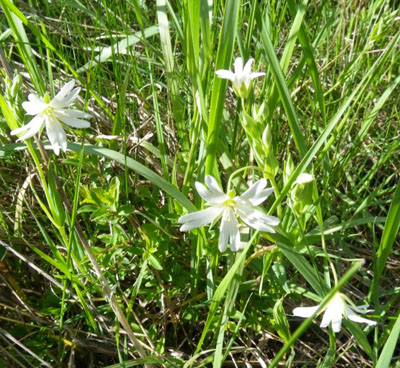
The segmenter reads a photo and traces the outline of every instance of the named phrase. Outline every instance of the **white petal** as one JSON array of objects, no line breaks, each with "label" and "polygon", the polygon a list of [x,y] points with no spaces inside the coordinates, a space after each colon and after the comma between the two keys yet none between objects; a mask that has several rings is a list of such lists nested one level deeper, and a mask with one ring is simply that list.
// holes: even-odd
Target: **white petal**
[{"label": "white petal", "polygon": [[221,207],[215,207],[213,206],[203,210],[195,212],[182,216],[178,219],[178,223],[184,224],[180,227],[180,231],[186,231],[203,226],[214,221],[217,217],[221,215],[223,208]]},{"label": "white petal", "polygon": [[346,310],[347,318],[355,322],[360,323],[366,323],[371,326],[377,325],[376,324],[376,322],[362,317],[355,313],[352,309],[352,307],[347,306]]},{"label": "white petal", "polygon": [[210,175],[206,175],[205,180],[206,183],[208,187],[211,191],[212,192],[217,194],[221,194],[225,195],[225,194],[221,189],[218,183],[214,177]]},{"label": "white petal", "polygon": [[240,197],[240,198],[248,200],[250,200],[256,196],[256,194],[263,190],[266,186],[267,184],[267,180],[263,178],[262,178],[251,185]]},{"label": "white petal", "polygon": [[60,147],[63,152],[67,151],[66,150],[67,146],[67,141],[65,132],[60,123],[55,119],[47,119],[46,122],[46,128],[47,134],[53,149],[56,155],[60,154],[59,153]]},{"label": "white petal", "polygon": [[[250,76],[253,62],[254,62],[254,59],[252,58],[250,58],[246,63],[243,69],[243,74],[247,76]],[[257,73],[252,73],[255,74]]]},{"label": "white petal", "polygon": [[235,74],[242,74],[243,70],[243,59],[240,57],[239,57],[235,59],[234,66],[234,70]]},{"label": "white petal", "polygon": [[220,231],[219,245],[219,249],[221,252],[225,251],[228,243],[230,244],[232,251],[237,251],[240,247],[240,235],[238,227],[238,223],[233,210],[229,209],[225,209],[222,216]]},{"label": "white petal", "polygon": [[63,100],[65,106],[71,105],[75,100],[79,94],[81,89],[80,87],[76,87],[76,88],[72,90],[70,94]]},{"label": "white petal", "polygon": [[11,132],[12,135],[15,135],[27,130],[27,132],[20,137],[19,137],[17,141],[25,140],[31,137],[37,133],[38,133],[43,124],[43,119],[41,115],[37,115],[26,125],[16,129],[12,131]]},{"label": "white petal", "polygon": [[274,188],[269,188],[263,189],[267,186],[267,181],[264,179],[260,179],[249,187],[239,198],[246,201],[250,202],[252,206],[257,206],[267,199],[271,194],[274,190]]},{"label": "white petal", "polygon": [[277,217],[267,215],[251,207],[245,206],[237,203],[236,209],[240,218],[249,226],[257,230],[266,232],[275,233],[275,230],[270,226],[275,226],[279,225],[280,221]]},{"label": "white petal", "polygon": [[253,206],[257,206],[264,202],[274,191],[274,188],[270,187],[272,188],[267,188],[257,194],[250,202]]},{"label": "white petal", "polygon": [[196,181],[195,186],[197,191],[202,198],[204,200],[209,203],[218,204],[220,204],[226,201],[229,197],[224,193],[223,192],[219,193],[212,192],[212,191],[207,189],[202,183]]},{"label": "white petal", "polygon": [[342,315],[336,314],[332,320],[332,328],[335,333],[339,333],[341,329],[342,319]]},{"label": "white petal", "polygon": [[219,239],[219,243],[218,248],[221,253],[225,252],[227,248],[228,240],[228,239],[225,235],[221,234],[220,233]]},{"label": "white petal", "polygon": [[222,70],[218,70],[215,72],[218,77],[222,79],[227,79],[233,81],[235,77],[234,73],[228,70],[226,70],[220,69]]},{"label": "white petal", "polygon": [[320,327],[327,327],[330,323],[332,320],[332,314],[327,312],[329,311],[327,310],[325,310],[325,312],[323,316],[322,323],[321,321]]},{"label": "white petal", "polygon": [[346,305],[340,294],[336,294],[331,300],[328,305],[324,314],[323,319],[320,326],[323,327],[327,327],[331,321],[332,327],[334,332],[340,332],[342,320]]},{"label": "white petal", "polygon": [[33,103],[38,104],[44,104],[48,105],[47,104],[42,98],[35,94],[32,93],[28,95],[28,100]]},{"label": "white petal", "polygon": [[63,86],[63,87],[57,94],[54,98],[55,99],[59,101],[61,101],[65,99],[67,95],[71,92],[75,84],[75,81],[73,80]]},{"label": "white petal", "polygon": [[306,318],[310,317],[318,310],[319,306],[318,304],[317,306],[307,307],[298,307],[293,310],[293,315],[296,316],[304,318]]},{"label": "white petal", "polygon": [[349,305],[350,308],[354,311],[358,313],[366,313],[374,311],[372,309],[368,309],[369,305],[367,303],[366,305],[362,305],[358,306]]},{"label": "white petal", "polygon": [[28,115],[36,115],[42,112],[48,105],[37,96],[34,94],[30,94],[29,93],[28,98],[29,101],[23,101],[22,106]]},{"label": "white petal", "polygon": [[254,79],[265,75],[265,73],[263,72],[254,72],[256,73],[251,73],[248,77],[249,80],[253,80]]},{"label": "white petal", "polygon": [[64,109],[63,112],[69,116],[80,119],[88,119],[92,118],[92,115],[83,111],[70,109]]},{"label": "white petal", "polygon": [[205,179],[207,185],[209,189],[208,189],[202,184],[198,182],[195,183],[196,188],[200,196],[206,201],[210,203],[218,204],[222,204],[224,202],[229,199],[229,196],[224,193],[220,188],[216,180],[211,175],[207,175]]},{"label": "white petal", "polygon": [[50,105],[54,107],[56,109],[61,109],[70,105],[74,102],[78,95],[80,91],[80,87],[78,87],[74,89],[63,99],[60,99],[57,97],[58,95],[50,102]]},{"label": "white petal", "polygon": [[88,121],[76,118],[73,117],[68,114],[64,114],[56,113],[57,117],[64,123],[74,128],[86,128],[90,127],[90,123]]}]

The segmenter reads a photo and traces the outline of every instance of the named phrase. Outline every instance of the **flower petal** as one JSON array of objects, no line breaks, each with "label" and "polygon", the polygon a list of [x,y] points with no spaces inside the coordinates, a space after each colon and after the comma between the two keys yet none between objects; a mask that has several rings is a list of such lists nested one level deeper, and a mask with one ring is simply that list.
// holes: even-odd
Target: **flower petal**
[{"label": "flower petal", "polygon": [[37,95],[33,94],[29,94],[28,97],[28,101],[23,101],[22,106],[28,115],[36,115],[42,112],[48,105],[37,96]]},{"label": "flower petal", "polygon": [[203,199],[209,203],[214,204],[221,204],[230,198],[220,188],[217,182],[214,177],[208,175],[204,178],[209,189],[206,188],[202,183],[196,182],[195,185],[197,190],[199,194]]},{"label": "flower petal", "polygon": [[362,317],[355,313],[352,309],[352,307],[347,306],[346,308],[346,312],[347,318],[355,322],[360,323],[366,323],[371,326],[372,326],[376,325],[376,321],[373,321]]},{"label": "flower petal", "polygon": [[349,305],[350,308],[357,313],[362,313],[362,314],[374,311],[372,309],[368,309],[369,305],[367,304],[365,305],[356,306],[352,305]]},{"label": "flower petal", "polygon": [[92,118],[92,115],[83,111],[70,109],[64,109],[63,111],[65,114],[75,118],[82,119],[88,119]]},{"label": "flower petal", "polygon": [[269,188],[263,189],[265,188],[267,184],[267,180],[263,179],[260,179],[249,187],[239,198],[246,201],[250,202],[253,206],[257,206],[267,199],[271,194],[274,190],[274,188]]},{"label": "flower petal", "polygon": [[332,298],[327,306],[326,310],[324,314],[323,319],[320,326],[323,327],[327,327],[332,322],[332,327],[334,332],[340,332],[342,320],[346,305],[344,300],[342,299],[341,294],[338,293]]},{"label": "flower petal", "polygon": [[50,105],[54,107],[56,109],[61,109],[70,105],[75,101],[80,92],[80,87],[78,87],[74,89],[67,95],[62,99],[56,96],[50,103]]},{"label": "flower petal", "polygon": [[55,99],[59,101],[61,101],[65,99],[67,95],[71,92],[75,84],[75,82],[76,81],[72,80],[71,81],[64,85],[54,98]]},{"label": "flower petal", "polygon": [[218,77],[222,79],[226,79],[232,81],[234,80],[235,76],[236,75],[232,72],[228,70],[226,70],[220,69],[215,72]]},{"label": "flower petal", "polygon": [[260,231],[275,233],[275,230],[270,226],[275,226],[279,225],[280,221],[277,217],[267,215],[259,211],[252,207],[237,203],[236,208],[237,212],[239,216],[248,226]]},{"label": "flower petal", "polygon": [[[342,319],[343,316],[337,312],[333,315],[331,322],[332,322],[332,328],[335,333],[339,333],[341,329]],[[322,323],[321,326],[322,328]]]},{"label": "flower petal", "polygon": [[195,186],[197,191],[203,200],[204,200],[209,203],[214,204],[220,204],[227,200],[228,196],[224,193],[223,192],[217,193],[207,189],[202,183],[196,181]]},{"label": "flower petal", "polygon": [[225,209],[222,215],[221,225],[220,230],[219,245],[219,249],[222,253],[225,251],[228,243],[229,243],[232,251],[237,251],[240,247],[240,233],[238,227],[238,223],[233,210],[229,209]]},{"label": "flower petal", "polygon": [[267,184],[267,180],[263,178],[262,178],[251,185],[240,197],[240,198],[245,199],[250,201],[254,196],[265,188]]},{"label": "flower petal", "polygon": [[46,119],[46,129],[48,137],[52,146],[53,150],[56,155],[59,155],[60,147],[63,152],[67,151],[66,150],[67,146],[67,141],[65,132],[60,123],[55,119]]},{"label": "flower petal", "polygon": [[68,114],[63,114],[57,113],[57,117],[64,123],[74,128],[86,128],[90,127],[90,123],[88,121],[80,119],[73,117]]},{"label": "flower petal", "polygon": [[249,77],[252,74],[257,74],[255,73],[251,73],[252,66],[254,62],[254,59],[252,58],[250,58],[246,63],[243,69],[243,74]]},{"label": "flower petal", "polygon": [[332,320],[332,316],[331,311],[329,311],[326,309],[321,322],[320,327],[326,327],[330,324]]},{"label": "flower petal", "polygon": [[265,75],[267,73],[261,72],[253,72],[255,73],[251,73],[248,77],[249,80],[253,80],[254,79]]},{"label": "flower petal", "polygon": [[36,115],[30,122],[24,126],[18,128],[10,132],[10,134],[15,135],[23,132],[27,130],[28,131],[16,140],[18,141],[25,140],[31,137],[37,133],[38,133],[43,124],[44,121],[42,116],[40,115]]},{"label": "flower petal", "polygon": [[220,194],[225,194],[221,189],[218,183],[214,177],[210,175],[206,175],[205,180],[206,183],[208,187],[213,193]]},{"label": "flower petal", "polygon": [[264,202],[274,191],[274,188],[270,187],[272,188],[267,188],[258,193],[257,194],[250,202],[253,206],[257,206]]},{"label": "flower petal", "polygon": [[317,306],[307,307],[298,307],[293,310],[293,315],[296,316],[304,318],[306,318],[310,317],[318,310],[319,306],[318,304]]},{"label": "flower petal", "polygon": [[234,72],[236,75],[244,73],[243,72],[243,59],[241,57],[237,57],[234,62]]},{"label": "flower petal", "polygon": [[182,216],[178,219],[178,223],[184,224],[180,227],[180,231],[186,231],[203,226],[214,221],[217,217],[221,215],[223,208],[221,207],[217,207],[213,206],[203,210],[195,212]]}]

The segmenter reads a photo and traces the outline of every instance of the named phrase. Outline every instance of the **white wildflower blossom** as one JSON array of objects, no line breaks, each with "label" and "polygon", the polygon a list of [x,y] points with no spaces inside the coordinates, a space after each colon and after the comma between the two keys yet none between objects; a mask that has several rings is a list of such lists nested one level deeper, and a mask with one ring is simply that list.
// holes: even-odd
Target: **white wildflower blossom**
[{"label": "white wildflower blossom", "polygon": [[[376,325],[376,322],[359,316],[357,313],[363,314],[368,312],[368,305],[356,306],[350,301],[348,297],[338,291],[321,312],[325,311],[323,317],[320,327],[327,327],[331,322],[334,333],[340,332],[343,317],[358,323],[365,323],[371,326]],[[311,317],[319,307],[319,305],[311,307],[298,307],[293,310],[293,315],[304,318]]]},{"label": "white wildflower blossom", "polygon": [[203,226],[210,223],[214,223],[221,218],[219,245],[219,250],[224,253],[229,242],[232,251],[236,251],[240,249],[240,239],[239,224],[237,218],[239,218],[248,226],[260,231],[273,233],[275,232],[272,226],[276,226],[281,222],[278,218],[267,215],[255,208],[266,200],[273,191],[273,188],[266,188],[267,182],[265,179],[261,179],[253,184],[240,196],[235,196],[234,190],[227,194],[222,191],[214,177],[207,175],[205,179],[208,189],[202,184],[198,182],[195,183],[198,193],[206,202],[206,209],[185,215],[179,218],[178,222],[182,224],[180,231],[186,231]]},{"label": "white wildflower blossom", "polygon": [[251,57],[243,67],[243,60],[241,57],[237,57],[234,63],[234,72],[228,70],[220,69],[215,72],[218,77],[222,79],[226,79],[231,81],[236,94],[242,98],[246,98],[250,92],[252,80],[265,75],[265,72],[256,72],[252,73],[251,70],[254,59]]},{"label": "white wildflower blossom", "polygon": [[74,128],[88,128],[91,124],[84,119],[90,119],[91,115],[82,111],[70,109],[66,108],[75,101],[80,91],[80,87],[74,88],[75,81],[69,81],[50,102],[46,102],[46,98],[41,98],[35,94],[28,94],[28,101],[23,102],[22,106],[28,115],[34,116],[32,120],[27,124],[10,132],[14,135],[25,132],[17,141],[25,140],[38,133],[44,124],[45,124],[48,137],[55,154],[59,154],[60,149],[65,153],[67,146],[67,142],[66,135],[62,126],[63,123]]}]

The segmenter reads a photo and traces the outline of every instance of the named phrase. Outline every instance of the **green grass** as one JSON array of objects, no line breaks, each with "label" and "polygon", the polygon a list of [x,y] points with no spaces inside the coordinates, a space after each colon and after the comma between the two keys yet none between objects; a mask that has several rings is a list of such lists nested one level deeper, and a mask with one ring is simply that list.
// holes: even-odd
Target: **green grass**
[{"label": "green grass", "polygon": [[[2,51],[0,97],[0,367],[89,367],[229,367],[250,365],[264,367],[396,367],[399,359],[399,315],[400,137],[399,88],[400,76],[400,13],[395,1],[377,0],[369,2],[297,1],[153,1],[18,1],[0,0],[0,44]],[[276,191],[261,207],[281,221],[276,233],[242,232],[245,248],[237,253],[218,251],[219,225],[180,233],[178,217],[205,207],[193,184],[211,173],[225,190],[229,182],[238,195],[259,178],[265,177]],[[83,88],[74,108],[92,113],[91,128],[83,130],[67,128],[68,151],[55,157],[45,134],[18,144],[9,131],[29,122],[21,105],[30,93],[53,95],[72,78]],[[375,328],[345,320],[340,333],[319,327],[322,315],[304,320],[292,315],[293,308],[327,303],[339,288],[358,305],[371,304],[367,318],[378,322]],[[264,77],[255,79],[249,98],[237,98],[229,81],[216,77],[216,69],[231,69],[237,56],[255,59],[253,70],[266,72]],[[294,186],[297,176],[304,172],[312,174],[316,180],[302,188]],[[252,120],[252,108],[266,105],[263,116]],[[262,135],[268,124],[268,137]]]}]

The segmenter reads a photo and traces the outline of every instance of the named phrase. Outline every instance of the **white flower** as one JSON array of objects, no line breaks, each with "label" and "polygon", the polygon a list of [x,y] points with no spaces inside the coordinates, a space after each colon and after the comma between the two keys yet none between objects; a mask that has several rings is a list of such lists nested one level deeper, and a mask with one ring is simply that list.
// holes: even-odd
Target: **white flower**
[{"label": "white flower", "polygon": [[236,94],[242,98],[246,98],[250,92],[252,80],[258,77],[266,75],[262,72],[258,72],[252,73],[251,70],[254,59],[250,58],[247,62],[243,68],[243,60],[241,57],[237,57],[234,63],[234,73],[229,70],[217,70],[216,74],[219,78],[226,79],[231,81]]},{"label": "white flower", "polygon": [[220,188],[216,180],[211,176],[207,175],[205,179],[208,189],[202,184],[198,182],[195,183],[198,193],[206,202],[207,209],[185,215],[179,218],[178,222],[182,224],[180,231],[186,231],[203,226],[210,223],[215,222],[222,217],[220,229],[219,248],[221,252],[225,251],[229,242],[232,251],[236,251],[240,249],[240,235],[237,218],[238,217],[248,226],[260,231],[275,233],[271,226],[277,226],[280,221],[278,218],[267,215],[255,208],[267,199],[269,195],[273,192],[273,188],[265,188],[268,182],[263,178],[253,184],[240,196],[236,196],[233,190],[226,195]]},{"label": "white flower", "polygon": [[[321,312],[325,310],[320,327],[327,327],[331,322],[334,333],[340,332],[342,320],[343,317],[358,323],[366,323],[371,326],[376,325],[376,322],[361,317],[356,313],[361,313],[363,314],[368,312],[367,305],[357,307],[350,301],[348,297],[343,294],[338,292],[334,296],[327,305]],[[312,316],[319,306],[312,307],[298,307],[293,310],[293,315],[300,317],[307,318]]]},{"label": "white flower", "polygon": [[66,135],[62,126],[62,122],[74,128],[88,128],[91,124],[84,119],[89,119],[91,115],[82,111],[67,109],[68,106],[72,104],[77,97],[80,91],[80,87],[74,88],[74,81],[69,81],[50,102],[46,102],[46,98],[41,98],[34,94],[28,94],[28,101],[23,102],[22,106],[28,115],[34,116],[32,120],[26,125],[12,131],[11,134],[14,135],[25,132],[17,141],[25,140],[38,133],[41,128],[45,124],[48,137],[56,155],[59,154],[60,149],[65,152],[67,147],[67,142]]}]

